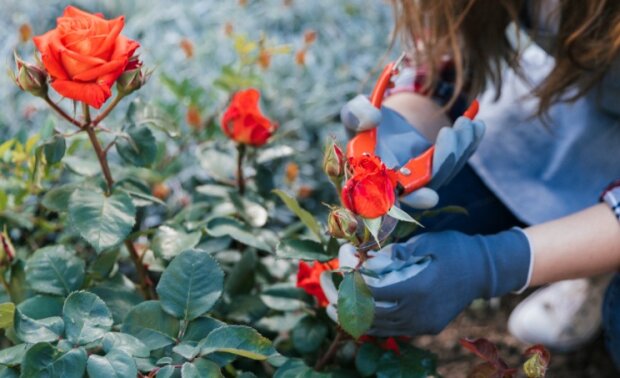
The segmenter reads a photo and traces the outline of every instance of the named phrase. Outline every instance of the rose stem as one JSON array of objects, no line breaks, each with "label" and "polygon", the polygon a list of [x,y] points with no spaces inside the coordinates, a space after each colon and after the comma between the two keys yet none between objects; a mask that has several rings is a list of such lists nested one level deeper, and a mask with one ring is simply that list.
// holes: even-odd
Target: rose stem
[{"label": "rose stem", "polygon": [[96,126],[105,118],[109,115],[109,114],[118,104],[124,97],[123,95],[119,94],[117,94],[117,95],[106,109],[101,113],[92,121],[92,126]]},{"label": "rose stem", "polygon": [[245,156],[246,148],[245,144],[239,143],[237,146],[238,151],[237,168],[237,181],[238,191],[241,196],[243,196],[245,191],[245,181],[243,175],[243,161]]},{"label": "rose stem", "polygon": [[[96,135],[93,122],[91,122],[90,111],[89,106],[83,102],[83,112],[85,120],[84,128],[88,135],[92,145],[95,151],[107,185],[107,195],[111,194],[114,182],[107,159],[107,155]],[[146,299],[153,299],[157,297],[156,293],[152,290],[152,285],[149,284],[150,280],[147,272],[136,249],[131,240],[125,240],[124,244],[128,250],[137,272],[143,294]]]},{"label": "rose stem", "polygon": [[81,129],[83,128],[83,125],[78,121],[72,117],[68,115],[65,111],[52,101],[47,94],[43,97],[43,98],[46,103],[58,114],[67,121]]},{"label": "rose stem", "polygon": [[336,335],[334,339],[330,345],[327,351],[317,362],[314,367],[314,370],[321,371],[325,366],[332,359],[336,352],[339,345],[343,339],[347,334],[339,327]]}]

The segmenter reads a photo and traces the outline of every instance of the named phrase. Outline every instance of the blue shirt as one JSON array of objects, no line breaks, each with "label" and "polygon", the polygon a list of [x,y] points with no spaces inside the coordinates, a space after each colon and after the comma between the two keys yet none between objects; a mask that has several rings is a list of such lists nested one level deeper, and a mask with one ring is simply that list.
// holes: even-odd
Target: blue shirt
[{"label": "blue shirt", "polygon": [[[495,91],[487,91],[480,99],[480,111],[477,117],[486,123],[487,131],[480,146],[470,162],[474,169],[484,182],[519,219],[528,224],[536,224],[570,214],[597,203],[600,193],[609,182],[620,177],[620,64],[616,64],[597,87],[574,103],[559,103],[552,106],[549,112],[548,124],[537,118],[533,118],[538,106],[537,100],[530,94],[532,86],[521,79],[510,69],[506,69],[503,76],[502,95],[498,101],[494,103]],[[553,59],[533,43],[523,53],[521,65],[533,84],[539,83],[554,65]]]}]

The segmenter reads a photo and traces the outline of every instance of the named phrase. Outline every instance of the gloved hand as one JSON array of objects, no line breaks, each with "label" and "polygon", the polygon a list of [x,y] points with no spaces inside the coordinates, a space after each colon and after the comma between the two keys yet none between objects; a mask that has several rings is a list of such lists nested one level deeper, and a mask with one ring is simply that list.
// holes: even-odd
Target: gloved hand
[{"label": "gloved hand", "polygon": [[[373,272],[376,276],[362,274],[375,299],[375,319],[369,334],[379,336],[437,334],[454,318],[475,299],[496,297],[524,288],[529,282],[531,253],[528,239],[522,230],[515,228],[493,235],[485,236],[478,235],[472,236],[453,231],[421,234],[404,243],[389,245],[374,253],[375,257],[365,262],[364,267]],[[330,277],[326,275],[321,277],[321,285],[330,303],[326,311],[336,321],[337,292]],[[353,245],[344,244],[339,251],[340,266],[355,267],[358,262]]]},{"label": "gloved hand", "polygon": [[[400,167],[414,157],[419,155],[430,147],[431,143],[399,114],[391,109],[384,107],[379,110],[372,105],[366,96],[359,95],[346,104],[341,110],[341,120],[347,129],[356,133],[370,129],[379,125],[377,137],[376,155],[380,157],[388,168]],[[434,207],[438,201],[437,189],[451,180],[461,169],[477,148],[484,134],[485,126],[482,121],[459,117],[452,127],[444,127],[439,131],[435,145],[432,167],[432,179],[426,187],[417,190],[402,198],[400,201],[413,208],[425,209]]]}]

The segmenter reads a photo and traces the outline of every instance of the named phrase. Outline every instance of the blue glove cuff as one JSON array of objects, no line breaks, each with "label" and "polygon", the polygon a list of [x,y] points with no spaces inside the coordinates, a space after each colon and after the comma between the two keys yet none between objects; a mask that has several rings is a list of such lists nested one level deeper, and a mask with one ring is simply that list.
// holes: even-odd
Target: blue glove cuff
[{"label": "blue glove cuff", "polygon": [[482,289],[482,297],[489,298],[501,296],[511,292],[522,290],[527,287],[531,274],[531,266],[533,261],[530,244],[528,238],[522,230],[518,228],[512,228],[512,229],[488,236],[474,236],[479,245],[477,249],[481,253],[482,263],[486,265],[484,271],[487,273],[486,282]]}]

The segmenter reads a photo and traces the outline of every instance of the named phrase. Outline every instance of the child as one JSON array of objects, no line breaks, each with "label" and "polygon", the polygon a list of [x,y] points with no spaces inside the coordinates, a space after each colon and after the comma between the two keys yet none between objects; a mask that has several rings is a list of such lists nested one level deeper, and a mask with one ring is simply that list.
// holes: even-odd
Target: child
[{"label": "child", "polygon": [[[609,184],[620,177],[620,3],[616,0],[577,2],[562,0],[519,1],[515,0],[392,0],[397,30],[410,48],[415,67],[425,67],[422,92],[437,94],[437,79],[448,55],[455,73],[453,91],[444,108],[452,106],[466,93],[470,100],[478,96],[481,110],[477,118],[486,122],[487,132],[468,167],[451,163],[447,177],[456,176],[437,191],[441,203],[463,205],[471,215],[461,220],[452,217],[427,225],[427,232],[402,243],[387,246],[378,252],[405,262],[403,271],[382,271],[375,277],[365,276],[377,304],[373,335],[410,335],[439,332],[475,298],[489,298],[548,283],[615,272],[620,269],[620,182]],[[452,160],[467,159],[479,138],[442,137],[449,132],[438,130],[451,122],[437,115],[432,99],[403,90],[385,99],[381,115],[373,114],[359,97],[343,109],[343,123],[356,132],[380,120],[378,153],[403,162],[403,151],[416,151],[429,143],[418,135],[407,138],[390,136],[390,130],[401,130],[405,121],[386,107],[397,111],[426,138],[444,151],[453,149]],[[620,274],[616,274],[608,287],[603,308],[603,324],[610,353],[620,369]],[[345,245],[340,250],[340,260],[356,265],[353,247]],[[407,203],[428,205],[430,198],[424,190]],[[415,263],[422,256],[430,257],[431,263],[420,272]],[[507,34],[510,24],[519,26],[521,30]],[[433,166],[444,163],[435,156]],[[524,31],[537,43],[531,44]],[[466,125],[457,131],[475,128]]]}]

